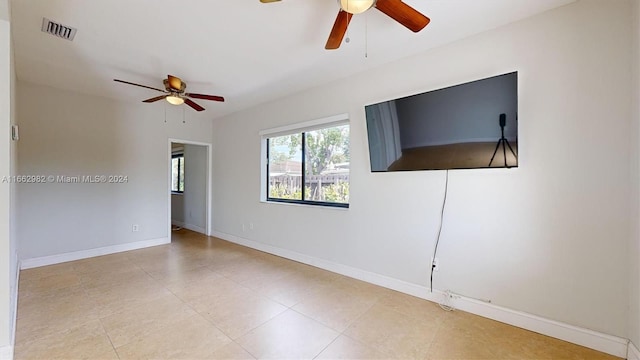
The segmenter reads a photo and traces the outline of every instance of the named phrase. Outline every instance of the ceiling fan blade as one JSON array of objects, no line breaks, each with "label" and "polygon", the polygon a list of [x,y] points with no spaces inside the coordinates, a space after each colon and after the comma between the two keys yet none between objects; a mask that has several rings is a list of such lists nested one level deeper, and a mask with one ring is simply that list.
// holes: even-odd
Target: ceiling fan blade
[{"label": "ceiling fan blade", "polygon": [[325,49],[329,50],[338,49],[341,44],[348,27],[350,21],[353,15],[350,13],[340,10],[337,16],[334,24],[326,44]]},{"label": "ceiling fan blade", "polygon": [[185,93],[184,96],[200,99],[215,101],[224,102],[225,100],[222,96],[218,96],[202,94],[192,93]]},{"label": "ceiling fan blade", "polygon": [[204,111],[205,109],[196,103],[191,100],[187,98],[185,98],[185,103],[197,111]]},{"label": "ceiling fan blade", "polygon": [[174,90],[179,91],[182,89],[182,85],[183,83],[181,79],[177,77],[170,75],[168,75],[168,80],[170,87]]},{"label": "ceiling fan blade", "polygon": [[161,95],[163,96],[159,96],[152,98],[144,100],[142,101],[145,103],[152,103],[163,99],[166,98],[167,95]]},{"label": "ceiling fan blade", "polygon": [[261,3],[267,3],[278,2],[282,0],[260,0]]},{"label": "ceiling fan blade", "polygon": [[376,4],[376,8],[409,29],[414,32],[418,32],[428,25],[430,21],[430,19],[400,0],[377,0]]},{"label": "ceiling fan blade", "polygon": [[115,79],[114,80],[114,81],[126,84],[137,86],[141,87],[158,91],[163,92],[163,93],[167,91],[156,88],[138,84],[126,81]]}]

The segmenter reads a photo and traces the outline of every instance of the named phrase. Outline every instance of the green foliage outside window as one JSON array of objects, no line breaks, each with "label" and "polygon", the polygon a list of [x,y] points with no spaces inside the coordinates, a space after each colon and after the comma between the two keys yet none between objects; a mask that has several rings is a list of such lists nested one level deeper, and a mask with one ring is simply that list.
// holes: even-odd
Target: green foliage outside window
[{"label": "green foliage outside window", "polygon": [[[276,199],[295,200],[349,204],[349,164],[350,160],[349,143],[349,125],[342,125],[317,130],[270,138],[268,139],[269,161],[269,185],[268,190],[269,198]],[[301,182],[304,174],[305,182],[303,195]],[[302,157],[306,166],[302,169]]]}]

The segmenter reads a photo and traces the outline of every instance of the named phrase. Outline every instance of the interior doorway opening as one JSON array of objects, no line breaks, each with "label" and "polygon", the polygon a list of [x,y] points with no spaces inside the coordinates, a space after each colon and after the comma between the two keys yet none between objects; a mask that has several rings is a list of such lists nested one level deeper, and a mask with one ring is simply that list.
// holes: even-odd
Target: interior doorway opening
[{"label": "interior doorway opening", "polygon": [[211,144],[201,143],[175,139],[169,139],[169,204],[168,208],[169,236],[174,229],[185,228],[206,235],[211,235],[211,168],[210,164],[211,154]]}]

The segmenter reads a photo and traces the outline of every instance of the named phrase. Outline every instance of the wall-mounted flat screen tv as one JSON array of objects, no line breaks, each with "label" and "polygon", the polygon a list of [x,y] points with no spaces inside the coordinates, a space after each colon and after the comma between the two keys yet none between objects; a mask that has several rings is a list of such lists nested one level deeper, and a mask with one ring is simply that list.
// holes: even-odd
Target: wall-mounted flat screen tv
[{"label": "wall-mounted flat screen tv", "polygon": [[370,105],[365,106],[371,170],[372,172],[490,168],[509,168],[518,166],[518,124],[517,120],[518,100],[518,81],[517,72],[506,74]]}]

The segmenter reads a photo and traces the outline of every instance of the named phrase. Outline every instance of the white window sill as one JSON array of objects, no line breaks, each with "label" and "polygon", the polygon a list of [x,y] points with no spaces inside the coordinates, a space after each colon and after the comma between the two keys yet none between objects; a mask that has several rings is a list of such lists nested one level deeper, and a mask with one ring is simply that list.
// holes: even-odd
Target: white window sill
[{"label": "white window sill", "polygon": [[289,206],[302,207],[306,208],[323,209],[333,210],[348,211],[349,209],[350,208],[332,206],[328,205],[326,206],[322,205],[310,204],[294,203],[274,201],[262,200],[259,201],[264,204],[269,204]]}]

